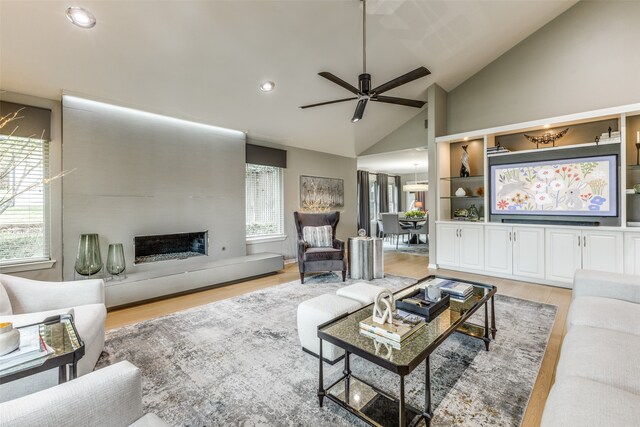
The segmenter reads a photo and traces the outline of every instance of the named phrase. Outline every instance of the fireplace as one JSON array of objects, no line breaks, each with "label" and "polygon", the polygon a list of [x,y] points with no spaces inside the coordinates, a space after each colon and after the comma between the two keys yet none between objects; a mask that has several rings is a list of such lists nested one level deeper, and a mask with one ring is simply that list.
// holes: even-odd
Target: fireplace
[{"label": "fireplace", "polygon": [[134,263],[138,264],[178,259],[184,259],[199,256],[203,256],[208,254],[208,231],[194,232],[158,235],[138,236],[134,237],[134,246],[135,258]]}]

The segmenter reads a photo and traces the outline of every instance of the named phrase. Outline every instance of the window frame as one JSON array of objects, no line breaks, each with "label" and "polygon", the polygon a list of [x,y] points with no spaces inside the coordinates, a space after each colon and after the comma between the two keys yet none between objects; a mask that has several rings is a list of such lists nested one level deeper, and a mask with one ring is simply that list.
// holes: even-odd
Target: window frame
[{"label": "window frame", "polygon": [[[270,166],[251,163],[245,163],[245,238],[248,244],[275,241],[280,241],[286,239],[284,224],[284,168],[274,166]],[[248,169],[253,166],[263,168],[270,168],[278,171],[279,201],[278,230],[273,233],[249,234],[249,193],[247,189],[248,182],[246,177],[250,170]]]}]

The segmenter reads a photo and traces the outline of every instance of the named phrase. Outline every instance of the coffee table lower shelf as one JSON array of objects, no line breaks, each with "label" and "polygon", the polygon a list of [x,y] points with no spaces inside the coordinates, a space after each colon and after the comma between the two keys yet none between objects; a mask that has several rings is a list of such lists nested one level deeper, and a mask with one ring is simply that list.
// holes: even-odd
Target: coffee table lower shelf
[{"label": "coffee table lower shelf", "polygon": [[[326,389],[326,397],[372,426],[381,427],[394,427],[399,425],[399,399],[381,390],[352,374],[343,376]],[[423,412],[409,405],[405,405],[406,420],[409,427],[418,426],[423,419]]]}]

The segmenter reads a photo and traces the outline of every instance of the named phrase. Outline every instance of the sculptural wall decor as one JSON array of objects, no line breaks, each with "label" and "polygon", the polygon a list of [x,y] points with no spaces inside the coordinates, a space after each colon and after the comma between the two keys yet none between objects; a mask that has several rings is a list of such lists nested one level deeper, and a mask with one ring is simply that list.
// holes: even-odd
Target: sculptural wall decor
[{"label": "sculptural wall decor", "polygon": [[462,145],[463,153],[461,157],[460,177],[469,177],[470,175],[469,155],[467,150],[468,146],[469,145]]}]

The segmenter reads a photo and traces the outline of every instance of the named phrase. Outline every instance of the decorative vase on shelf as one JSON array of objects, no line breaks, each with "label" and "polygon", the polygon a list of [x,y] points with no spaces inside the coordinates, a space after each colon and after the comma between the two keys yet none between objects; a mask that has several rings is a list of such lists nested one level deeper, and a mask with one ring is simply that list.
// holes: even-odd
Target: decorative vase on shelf
[{"label": "decorative vase on shelf", "polygon": [[635,184],[633,187],[634,193],[636,194],[640,194],[640,184]]},{"label": "decorative vase on shelf", "polygon": [[461,187],[455,191],[455,195],[458,197],[462,197],[466,196],[466,191]]},{"label": "decorative vase on shelf", "polygon": [[75,271],[82,276],[91,276],[97,274],[102,269],[103,265],[100,250],[100,246],[98,234],[80,234],[77,256],[75,266]]},{"label": "decorative vase on shelf", "polygon": [[108,248],[107,262],[106,266],[107,272],[113,276],[120,276],[124,272],[126,268],[124,255],[123,244],[119,243],[114,244],[110,244]]},{"label": "decorative vase on shelf", "polygon": [[479,214],[478,210],[475,205],[476,204],[472,204],[468,210],[468,220],[471,221],[478,221],[479,219]]},{"label": "decorative vase on shelf", "polygon": [[462,145],[463,153],[461,157],[460,177],[469,177],[470,175],[469,155],[467,150],[468,146],[469,145]]}]

